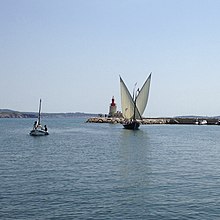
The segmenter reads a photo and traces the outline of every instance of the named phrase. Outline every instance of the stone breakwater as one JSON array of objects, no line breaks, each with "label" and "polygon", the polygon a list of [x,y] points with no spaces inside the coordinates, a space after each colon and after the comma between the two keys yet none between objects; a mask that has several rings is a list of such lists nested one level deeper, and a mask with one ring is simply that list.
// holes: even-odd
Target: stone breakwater
[{"label": "stone breakwater", "polygon": [[[176,124],[179,122],[175,122],[175,120],[168,118],[146,118],[142,120],[138,120],[142,123],[140,124]],[[85,122],[94,123],[111,123],[113,124],[118,123],[122,123],[124,122],[124,118],[115,118],[99,117],[92,117],[94,118],[90,118]]]},{"label": "stone breakwater", "polygon": [[[207,121],[207,125],[219,125],[220,123],[220,122],[219,118],[180,118],[143,118],[143,120],[140,120],[141,124],[196,124],[196,122],[205,120]],[[99,117],[93,117],[91,118],[90,118],[85,122],[90,123],[112,123],[110,124],[122,123],[124,122],[124,118],[117,118]]]},{"label": "stone breakwater", "polygon": [[[94,118],[90,118],[85,122],[92,123],[109,123],[113,124],[120,123],[124,123],[124,118],[115,118],[99,117],[92,117]],[[168,118],[146,118],[142,120],[137,120],[142,124],[175,124],[175,120]],[[177,122],[176,123],[177,125]]]}]

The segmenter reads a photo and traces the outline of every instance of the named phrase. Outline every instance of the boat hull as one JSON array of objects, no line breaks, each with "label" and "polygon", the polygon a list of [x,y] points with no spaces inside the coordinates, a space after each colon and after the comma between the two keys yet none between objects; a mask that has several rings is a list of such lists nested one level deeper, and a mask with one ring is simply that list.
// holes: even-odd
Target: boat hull
[{"label": "boat hull", "polygon": [[131,121],[133,122],[129,122],[124,124],[123,125],[125,129],[134,130],[138,130],[140,125],[140,123],[136,121]]},{"label": "boat hull", "polygon": [[46,131],[37,129],[34,129],[30,131],[30,135],[33,136],[43,136],[48,135],[50,134]]}]

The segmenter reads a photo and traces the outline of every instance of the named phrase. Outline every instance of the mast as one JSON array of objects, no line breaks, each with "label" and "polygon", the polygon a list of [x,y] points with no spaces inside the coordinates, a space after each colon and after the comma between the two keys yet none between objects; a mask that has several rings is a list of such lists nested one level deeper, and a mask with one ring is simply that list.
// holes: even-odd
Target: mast
[{"label": "mast", "polygon": [[136,103],[137,103],[137,100],[138,96],[137,92],[139,92],[139,88],[136,92],[134,98],[135,96],[134,103],[134,114],[133,119],[136,120],[136,112],[139,117],[139,119],[143,120],[142,119],[141,113],[140,113]]},{"label": "mast", "polygon": [[41,98],[40,100],[39,108],[38,119],[38,123],[40,126],[40,118],[41,106]]},{"label": "mast", "polygon": [[[135,116],[136,109],[136,101],[137,97],[135,92],[135,88],[133,92],[134,108],[134,113],[133,117],[134,121],[135,119],[136,114]],[[135,85],[136,87],[136,84]]]},{"label": "mast", "polygon": [[133,97],[134,107],[134,111],[133,120],[135,120],[136,104],[136,100],[137,96],[135,90],[137,83],[135,83],[133,91]]}]

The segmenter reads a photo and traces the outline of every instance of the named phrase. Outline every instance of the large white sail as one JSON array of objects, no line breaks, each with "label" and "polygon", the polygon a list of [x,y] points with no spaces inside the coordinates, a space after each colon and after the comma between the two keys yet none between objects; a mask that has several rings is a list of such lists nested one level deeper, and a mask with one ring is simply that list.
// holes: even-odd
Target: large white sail
[{"label": "large white sail", "polygon": [[145,109],[148,101],[149,93],[150,85],[151,77],[151,73],[145,82],[143,86],[139,92],[139,94],[137,96],[136,101],[136,105],[138,110],[141,116],[142,115],[143,115]]},{"label": "large white sail", "polygon": [[143,85],[136,98],[136,101],[134,100],[133,99],[121,77],[120,78],[121,97],[121,104],[123,117],[127,119],[131,119],[133,118],[137,119],[141,119],[142,114],[143,114],[146,107],[149,95],[150,84],[151,78],[151,73]]},{"label": "large white sail", "polygon": [[123,117],[127,119],[131,119],[133,117],[134,113],[134,103],[132,98],[126,86],[121,77],[120,78],[121,97],[121,105]]}]

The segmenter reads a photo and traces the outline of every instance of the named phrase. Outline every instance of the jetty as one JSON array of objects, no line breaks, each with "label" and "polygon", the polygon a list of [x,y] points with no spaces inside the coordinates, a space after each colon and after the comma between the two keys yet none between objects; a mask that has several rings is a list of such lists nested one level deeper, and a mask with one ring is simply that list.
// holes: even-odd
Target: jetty
[{"label": "jetty", "polygon": [[[144,118],[141,120],[139,122],[144,125],[155,124],[197,124],[202,124],[198,122],[206,121],[205,125],[220,125],[220,119],[216,117],[217,118],[207,117],[202,117],[198,118],[196,117],[184,118],[180,117],[168,118],[164,117],[166,118]],[[111,124],[124,123],[125,118],[121,117],[91,117],[85,122],[90,123],[109,123]]]}]

